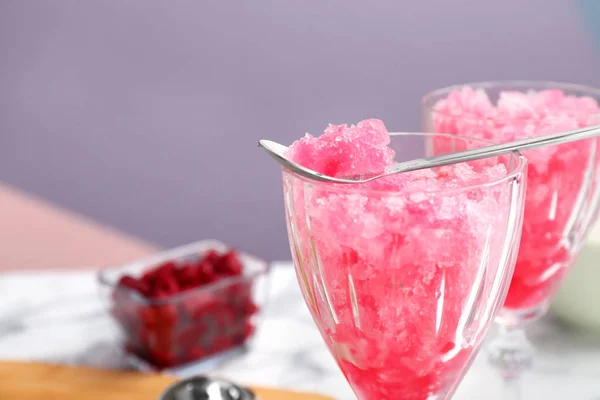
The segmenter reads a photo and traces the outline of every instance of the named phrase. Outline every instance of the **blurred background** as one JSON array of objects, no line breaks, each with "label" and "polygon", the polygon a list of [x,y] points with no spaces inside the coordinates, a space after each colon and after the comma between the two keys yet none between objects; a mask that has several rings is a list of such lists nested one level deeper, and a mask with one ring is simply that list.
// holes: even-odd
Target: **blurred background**
[{"label": "blurred background", "polygon": [[255,1],[63,0],[54,2],[7,0],[0,2],[0,180],[65,208],[165,248],[211,236],[269,259],[289,259],[278,167],[255,147],[258,138],[271,138],[288,144],[306,132],[321,133],[328,123],[353,123],[371,117],[384,119],[389,130],[420,130],[419,97],[431,88],[477,80],[528,79],[571,81],[600,87],[600,53],[595,50],[588,9],[600,7],[599,1],[576,2],[560,0],[509,0],[489,2],[435,0],[423,2],[341,0],[289,2],[271,0]]}]

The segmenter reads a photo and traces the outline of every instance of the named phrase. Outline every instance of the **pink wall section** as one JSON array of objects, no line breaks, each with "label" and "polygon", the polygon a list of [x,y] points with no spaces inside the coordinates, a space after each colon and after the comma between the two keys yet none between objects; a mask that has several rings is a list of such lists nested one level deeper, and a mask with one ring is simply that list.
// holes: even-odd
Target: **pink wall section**
[{"label": "pink wall section", "polygon": [[0,271],[19,270],[91,268],[111,266],[132,260],[150,253],[156,249],[154,246],[111,229],[85,218],[35,198],[11,187],[0,185]]}]

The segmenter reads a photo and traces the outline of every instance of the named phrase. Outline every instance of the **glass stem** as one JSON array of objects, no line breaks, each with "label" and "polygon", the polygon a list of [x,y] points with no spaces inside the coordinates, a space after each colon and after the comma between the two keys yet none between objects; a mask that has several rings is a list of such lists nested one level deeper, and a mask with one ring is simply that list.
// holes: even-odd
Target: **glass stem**
[{"label": "glass stem", "polygon": [[499,334],[491,343],[490,347],[489,358],[492,365],[496,367],[502,376],[504,388],[503,391],[503,400],[521,400],[521,378],[523,373],[532,366],[534,351],[533,347],[527,337],[523,327],[511,326],[504,326],[500,325]]},{"label": "glass stem", "polygon": [[521,392],[520,379],[510,379],[504,378],[502,400],[521,400],[522,397]]}]

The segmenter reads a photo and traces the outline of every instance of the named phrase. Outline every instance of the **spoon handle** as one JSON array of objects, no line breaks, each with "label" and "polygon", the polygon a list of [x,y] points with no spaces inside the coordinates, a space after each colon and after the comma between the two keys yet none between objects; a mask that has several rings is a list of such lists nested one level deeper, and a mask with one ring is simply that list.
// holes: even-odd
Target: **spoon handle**
[{"label": "spoon handle", "polygon": [[594,137],[600,135],[600,125],[594,125],[589,127],[551,134],[510,142],[436,156],[417,159],[392,165],[387,168],[384,175],[436,167],[506,154],[515,151],[524,151],[540,147],[552,145],[557,145],[565,143]]}]

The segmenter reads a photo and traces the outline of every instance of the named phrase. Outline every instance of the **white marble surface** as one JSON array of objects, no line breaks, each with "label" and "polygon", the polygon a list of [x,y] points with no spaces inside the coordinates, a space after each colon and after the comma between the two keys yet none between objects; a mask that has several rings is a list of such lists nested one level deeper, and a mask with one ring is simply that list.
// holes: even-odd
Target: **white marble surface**
[{"label": "white marble surface", "polygon": [[[122,367],[122,360],[117,351],[115,329],[103,308],[93,272],[38,272],[0,275],[0,359],[23,360],[35,360],[116,368]],[[274,268],[271,299],[252,349],[249,353],[218,367],[215,373],[240,382],[325,393],[341,400],[355,398],[325,347],[304,305],[290,263],[281,263]],[[548,318],[531,328],[531,336],[539,351],[536,365],[523,382],[523,399],[574,400],[600,400],[600,337],[574,331]],[[455,398],[460,399],[501,399],[500,383],[487,364],[485,358],[480,356],[466,377]]]}]

